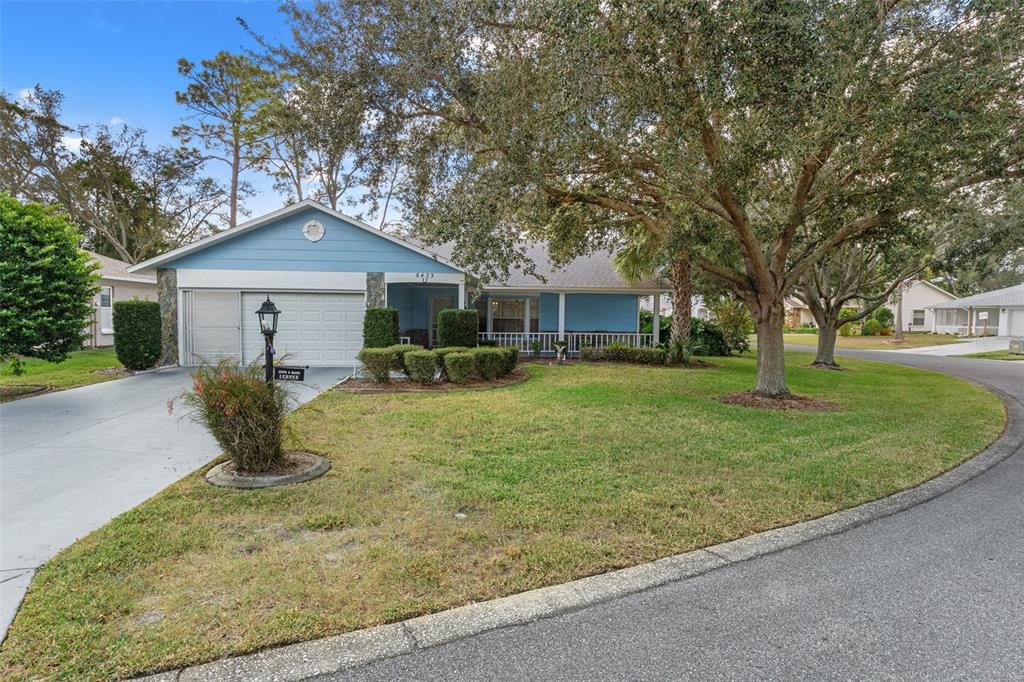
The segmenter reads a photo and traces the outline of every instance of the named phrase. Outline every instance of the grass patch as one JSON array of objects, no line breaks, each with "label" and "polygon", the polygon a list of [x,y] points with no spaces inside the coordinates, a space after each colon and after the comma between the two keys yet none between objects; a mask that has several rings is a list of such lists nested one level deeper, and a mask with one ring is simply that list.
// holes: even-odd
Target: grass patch
[{"label": "grass patch", "polygon": [[[904,343],[897,343],[893,341],[894,337],[862,336],[837,337],[836,348],[843,348],[869,350],[890,350],[931,346],[957,343],[956,336],[941,334],[915,333],[904,333]],[[784,337],[785,344],[804,345],[816,347],[817,343],[817,334],[794,334],[786,333]]]},{"label": "grass patch", "polygon": [[960,357],[991,359],[1011,361],[1017,361],[1024,360],[1024,355],[1018,354],[1011,354],[1009,350],[996,350],[965,355]]},{"label": "grass patch", "polygon": [[53,363],[34,358],[28,358],[24,360],[25,373],[19,376],[14,375],[9,363],[0,366],[0,386],[12,386],[38,384],[46,385],[58,390],[70,388],[116,379],[117,376],[97,374],[96,370],[121,367],[121,363],[117,359],[113,348],[98,348],[71,353],[63,363]]},{"label": "grass patch", "polygon": [[944,375],[849,358],[849,373],[800,368],[808,359],[798,354],[788,357],[793,390],[838,404],[839,412],[766,411],[722,404],[719,396],[749,389],[755,376],[752,358],[715,358],[720,367],[698,371],[605,364],[558,366],[528,365],[529,382],[487,393],[356,395],[330,391],[289,417],[296,435],[291,447],[331,457],[334,468],[311,483],[259,491],[238,491],[212,487],[196,472],[66,549],[39,571],[0,655],[0,678],[104,679],[173,667],[375,625],[619,568],[828,513],[904,489],[953,466],[1000,435],[1004,412],[998,398],[970,384]]}]

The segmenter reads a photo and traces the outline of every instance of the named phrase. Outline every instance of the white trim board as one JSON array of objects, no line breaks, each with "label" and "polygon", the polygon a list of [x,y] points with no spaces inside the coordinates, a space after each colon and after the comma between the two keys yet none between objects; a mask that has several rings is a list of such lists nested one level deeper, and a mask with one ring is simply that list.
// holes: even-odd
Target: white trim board
[{"label": "white trim board", "polygon": [[177,269],[177,287],[182,288],[244,289],[292,291],[330,291],[358,293],[366,291],[366,272],[283,271],[251,270],[193,269]]},{"label": "white trim board", "polygon": [[463,269],[427,250],[400,238],[377,229],[361,221],[329,208],[317,201],[309,199],[279,209],[237,226],[212,235],[187,245],[177,248],[128,268],[132,273],[152,270],[167,262],[206,248],[216,243],[228,240],[254,230],[282,218],[304,210],[312,208],[364,230],[459,271],[464,273]]},{"label": "white trim board", "polygon": [[406,283],[415,284],[463,284],[465,280],[465,274],[459,273],[422,273],[430,276],[424,279],[420,273],[403,273],[385,272],[385,284],[392,284]]}]

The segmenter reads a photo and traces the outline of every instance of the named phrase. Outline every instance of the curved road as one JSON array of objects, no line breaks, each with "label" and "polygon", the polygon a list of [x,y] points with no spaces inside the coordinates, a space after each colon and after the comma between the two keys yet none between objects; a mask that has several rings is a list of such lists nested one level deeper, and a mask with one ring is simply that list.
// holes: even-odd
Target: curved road
[{"label": "curved road", "polygon": [[[1024,455],[1020,451],[967,484],[917,507],[834,536],[576,612],[486,634],[320,679],[343,680],[608,680],[864,679],[877,680],[1022,679],[1024,672]],[[938,370],[988,383],[1024,402],[1024,363],[864,352],[858,356]]]}]

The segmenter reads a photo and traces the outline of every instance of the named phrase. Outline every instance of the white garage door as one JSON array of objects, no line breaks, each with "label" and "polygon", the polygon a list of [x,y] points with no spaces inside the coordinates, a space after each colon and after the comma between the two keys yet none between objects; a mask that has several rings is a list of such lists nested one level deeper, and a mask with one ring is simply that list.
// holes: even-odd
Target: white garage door
[{"label": "white garage door", "polygon": [[255,312],[268,295],[282,313],[278,322],[278,332],[274,343],[278,358],[285,356],[284,362],[288,364],[319,366],[347,366],[356,363],[356,354],[362,346],[362,328],[365,306],[364,294],[293,293],[277,292],[243,292],[242,297],[242,359],[247,363],[263,357],[264,343]]},{"label": "white garage door", "polygon": [[205,363],[214,364],[225,357],[238,361],[240,348],[240,294],[236,291],[184,291],[183,296],[183,332],[182,347],[183,351],[182,364],[196,366]]},{"label": "white garage door", "polygon": [[1024,308],[1011,308],[1006,311],[1008,318],[1008,334],[1011,336],[1024,336]]}]

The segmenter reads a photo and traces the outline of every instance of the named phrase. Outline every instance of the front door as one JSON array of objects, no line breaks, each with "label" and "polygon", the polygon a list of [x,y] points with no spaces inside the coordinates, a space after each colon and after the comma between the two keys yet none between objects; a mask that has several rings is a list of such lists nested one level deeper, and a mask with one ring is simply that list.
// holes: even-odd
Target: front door
[{"label": "front door", "polygon": [[430,333],[429,344],[432,348],[437,345],[437,335],[438,315],[441,310],[455,308],[454,297],[450,296],[435,296],[430,298],[430,309],[429,313],[430,325]]}]

